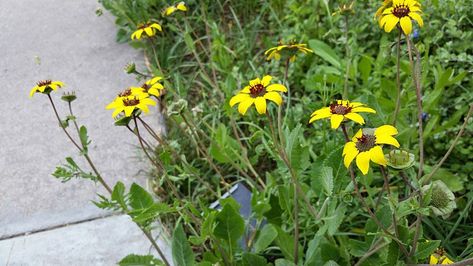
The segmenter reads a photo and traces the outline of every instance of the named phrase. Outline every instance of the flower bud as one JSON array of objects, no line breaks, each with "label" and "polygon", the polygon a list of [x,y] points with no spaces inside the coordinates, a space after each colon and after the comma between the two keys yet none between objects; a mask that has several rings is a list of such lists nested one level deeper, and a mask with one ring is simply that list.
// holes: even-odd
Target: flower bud
[{"label": "flower bud", "polygon": [[64,93],[62,97],[60,98],[64,101],[70,103],[74,101],[74,100],[78,98],[77,97],[75,94],[75,92],[72,92],[68,93]]},{"label": "flower bud", "polygon": [[412,167],[414,164],[415,157],[414,154],[408,152],[403,150],[395,149],[386,154],[385,157],[387,161],[387,165],[395,169],[400,170],[406,169]]},{"label": "flower bud", "polygon": [[422,192],[427,193],[429,189],[432,189],[431,194],[431,200],[429,206],[432,211],[435,215],[440,216],[444,219],[448,218],[453,211],[456,207],[455,197],[452,191],[440,180],[436,180],[430,184],[422,187]]},{"label": "flower bud", "polygon": [[136,72],[136,67],[135,63],[131,62],[132,63],[128,63],[125,67],[124,69],[127,74],[132,74]]}]

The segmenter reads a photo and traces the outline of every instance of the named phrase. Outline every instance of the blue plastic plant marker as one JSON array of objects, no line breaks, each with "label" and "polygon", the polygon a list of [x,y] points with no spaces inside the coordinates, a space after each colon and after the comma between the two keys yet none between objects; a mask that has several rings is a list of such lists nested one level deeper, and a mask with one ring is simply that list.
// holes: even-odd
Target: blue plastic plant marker
[{"label": "blue plastic plant marker", "polygon": [[[247,245],[248,241],[256,229],[256,224],[257,222],[255,218],[251,217],[252,209],[251,204],[252,193],[241,181],[230,188],[230,190],[223,195],[222,195],[221,199],[224,199],[230,197],[234,198],[240,205],[240,214],[246,222],[246,227],[244,237],[240,241],[240,247],[245,250],[247,249]],[[219,201],[214,201],[209,207],[213,209],[220,210],[221,208]]]}]

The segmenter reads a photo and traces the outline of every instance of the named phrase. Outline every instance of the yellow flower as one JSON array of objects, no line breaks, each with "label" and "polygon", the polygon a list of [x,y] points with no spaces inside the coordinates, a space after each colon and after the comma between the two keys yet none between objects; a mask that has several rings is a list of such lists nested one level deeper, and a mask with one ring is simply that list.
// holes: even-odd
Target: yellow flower
[{"label": "yellow flower", "polygon": [[63,87],[64,85],[64,83],[60,81],[44,80],[37,82],[37,85],[33,88],[31,89],[30,93],[30,97],[32,97],[36,92],[40,92],[45,94],[49,94],[51,91],[55,91],[59,88]]},{"label": "yellow flower", "polygon": [[392,7],[387,8],[383,10],[381,20],[380,18],[379,23],[380,27],[384,27],[385,32],[391,32],[398,23],[405,35],[409,35],[412,31],[412,19],[416,21],[421,28],[423,25],[423,20],[420,14],[422,12],[420,8],[420,4],[415,0],[393,0]]},{"label": "yellow flower", "polygon": [[106,106],[106,109],[115,109],[113,113],[112,112],[112,117],[115,117],[122,112],[124,112],[125,117],[130,117],[135,110],[141,110],[146,113],[150,112],[147,105],[156,105],[156,102],[149,98],[148,94],[143,92],[142,88],[130,88],[118,94],[118,95],[111,103]]},{"label": "yellow flower", "polygon": [[162,31],[162,27],[157,23],[152,23],[148,22],[148,23],[139,24],[137,30],[132,33],[131,38],[132,39],[141,39],[144,32],[148,37],[150,37],[155,36],[157,31]]},{"label": "yellow flower", "polygon": [[314,52],[312,50],[307,48],[307,44],[298,44],[292,41],[288,44],[282,44],[280,41],[278,46],[270,48],[271,49],[266,50],[264,54],[267,56],[266,60],[272,60],[270,59],[280,60],[281,56],[281,54],[287,55],[290,59],[291,63],[295,61],[297,52],[300,52],[305,54],[312,53]]},{"label": "yellow flower", "polygon": [[392,0],[384,0],[382,6],[377,10],[375,14],[375,18],[379,19],[378,20],[378,22],[383,12],[387,7],[388,9],[388,6],[392,4]]},{"label": "yellow flower", "polygon": [[443,265],[452,264],[455,262],[453,261],[447,257],[445,251],[441,248],[439,248],[431,255],[429,260],[429,264],[439,264]]},{"label": "yellow flower", "polygon": [[317,120],[330,117],[332,129],[337,129],[340,125],[344,119],[349,119],[363,125],[364,121],[363,117],[357,113],[361,112],[376,113],[376,111],[371,108],[367,107],[363,104],[358,102],[350,102],[347,100],[337,100],[330,104],[330,106],[319,109],[313,112],[309,121],[311,123]]},{"label": "yellow flower", "polygon": [[344,162],[345,166],[348,168],[352,161],[356,158],[356,165],[365,176],[369,170],[369,165],[370,161],[383,166],[386,166],[387,162],[384,155],[381,145],[386,144],[392,145],[398,148],[400,146],[397,140],[393,136],[397,134],[398,132],[396,128],[390,125],[384,125],[375,129],[360,129],[352,139],[352,141],[346,143],[343,150]]},{"label": "yellow flower", "polygon": [[160,83],[159,82],[162,78],[163,77],[156,76],[151,79],[146,81],[141,87],[131,87],[130,90],[133,91],[140,91],[144,93],[158,97],[160,96],[160,91],[164,89],[164,86]]},{"label": "yellow flower", "polygon": [[176,4],[168,7],[164,10],[163,15],[169,16],[170,15],[176,11],[180,10],[181,11],[187,11],[187,6],[186,8],[185,2],[180,2]]},{"label": "yellow flower", "polygon": [[244,116],[249,107],[254,104],[258,113],[261,114],[265,114],[267,109],[267,105],[266,100],[270,100],[279,105],[282,103],[282,98],[279,92],[287,92],[287,88],[281,84],[273,84],[269,85],[272,78],[270,75],[265,75],[261,80],[258,78],[254,79],[249,82],[249,86],[244,87],[238,94],[232,97],[229,104],[232,108],[235,104],[239,103],[238,110]]}]

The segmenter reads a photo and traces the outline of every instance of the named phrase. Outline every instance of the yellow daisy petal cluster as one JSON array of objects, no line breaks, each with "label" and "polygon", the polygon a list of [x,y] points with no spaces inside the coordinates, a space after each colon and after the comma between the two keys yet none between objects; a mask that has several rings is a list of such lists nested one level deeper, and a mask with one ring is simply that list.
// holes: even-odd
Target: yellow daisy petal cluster
[{"label": "yellow daisy petal cluster", "polygon": [[157,31],[162,31],[162,26],[157,23],[152,23],[148,22],[148,23],[139,24],[137,30],[132,33],[131,38],[132,39],[141,39],[143,36],[143,32],[147,37],[151,37],[155,35],[156,35]]},{"label": "yellow daisy petal cluster", "polygon": [[281,84],[269,84],[273,76],[267,75],[261,79],[257,78],[250,81],[248,86],[239,91],[238,94],[232,97],[229,103],[231,107],[239,103],[238,110],[240,114],[245,115],[249,107],[254,104],[258,113],[261,114],[266,114],[267,106],[266,100],[269,100],[275,103],[279,106],[282,102],[282,98],[279,92],[287,92],[287,88]]},{"label": "yellow daisy petal cluster", "polygon": [[375,129],[360,129],[352,139],[352,141],[346,143],[343,150],[344,162],[345,166],[348,168],[352,161],[356,158],[356,165],[365,176],[369,172],[370,161],[383,166],[388,165],[382,149],[382,145],[385,144],[391,145],[399,148],[400,144],[393,136],[399,133],[396,128],[390,125],[384,125]]},{"label": "yellow daisy petal cluster", "polygon": [[365,123],[364,118],[357,113],[361,112],[376,113],[375,110],[366,106],[362,103],[356,102],[350,102],[347,100],[338,100],[331,103],[329,107],[325,107],[317,110],[312,113],[310,118],[309,123],[311,123],[317,120],[325,118],[330,118],[331,124],[332,129],[337,129],[344,120],[348,119],[363,125]]},{"label": "yellow daisy petal cluster", "polygon": [[147,114],[149,111],[148,105],[156,106],[156,102],[149,98],[149,94],[144,92],[142,88],[132,87],[125,90],[118,95],[111,103],[106,106],[106,109],[115,109],[113,113],[112,112],[112,117],[116,117],[123,112],[125,117],[130,117],[136,111],[142,111]]},{"label": "yellow daisy petal cluster", "polygon": [[378,20],[378,22],[384,10],[389,7],[392,3],[392,0],[384,0],[382,6],[379,8],[378,9],[375,14],[375,18],[379,19]]},{"label": "yellow daisy petal cluster", "polygon": [[133,87],[129,88],[133,91],[134,90],[143,92],[153,96],[158,97],[161,95],[161,91],[164,90],[164,86],[158,81],[162,80],[162,77],[156,76],[151,79],[147,80],[141,87]]},{"label": "yellow daisy petal cluster", "polygon": [[438,248],[430,257],[429,260],[429,264],[434,265],[438,264],[443,265],[454,264],[454,261],[453,261],[447,257],[445,252],[442,248]]},{"label": "yellow daisy petal cluster", "polygon": [[52,91],[56,91],[59,87],[60,88],[64,86],[64,83],[60,81],[44,80],[37,82],[36,86],[31,89],[30,93],[30,97],[31,97],[37,92],[48,94]]},{"label": "yellow daisy petal cluster", "polygon": [[291,62],[294,62],[296,58],[297,53],[300,52],[305,54],[312,53],[314,52],[311,49],[307,48],[307,44],[304,44],[292,42],[288,44],[283,44],[280,42],[278,46],[274,47],[271,48],[265,51],[265,56],[267,56],[266,60],[272,60],[270,59],[280,60],[281,56],[283,55],[287,55],[290,59]]},{"label": "yellow daisy petal cluster", "polygon": [[176,4],[168,7],[163,11],[163,15],[168,16],[179,10],[184,12],[188,10],[187,9],[185,2],[180,2]]},{"label": "yellow daisy petal cluster", "polygon": [[423,25],[423,20],[420,14],[422,13],[420,3],[415,0],[392,0],[392,6],[388,8],[388,4],[383,10],[381,16],[379,20],[379,26],[383,28],[387,32],[391,32],[399,24],[405,35],[409,35],[412,31],[412,20],[415,20],[421,28]]}]

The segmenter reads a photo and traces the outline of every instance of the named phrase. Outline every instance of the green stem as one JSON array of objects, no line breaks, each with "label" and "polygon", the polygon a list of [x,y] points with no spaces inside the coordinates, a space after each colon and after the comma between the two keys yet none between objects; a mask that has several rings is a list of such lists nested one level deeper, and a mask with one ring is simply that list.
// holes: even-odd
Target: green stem
[{"label": "green stem", "polygon": [[346,66],[345,74],[344,87],[343,97],[344,99],[348,99],[348,89],[349,73],[350,67],[349,48],[349,39],[348,41],[349,26],[348,15],[346,15],[344,16],[345,26],[344,34],[345,38],[345,48]]},{"label": "green stem", "polygon": [[396,76],[397,93],[395,110],[393,116],[393,126],[395,126],[397,121],[397,117],[400,110],[401,100],[401,91],[400,72],[400,46],[402,34],[402,30],[399,28],[398,38],[397,47]]}]

